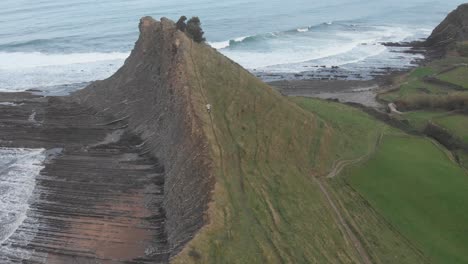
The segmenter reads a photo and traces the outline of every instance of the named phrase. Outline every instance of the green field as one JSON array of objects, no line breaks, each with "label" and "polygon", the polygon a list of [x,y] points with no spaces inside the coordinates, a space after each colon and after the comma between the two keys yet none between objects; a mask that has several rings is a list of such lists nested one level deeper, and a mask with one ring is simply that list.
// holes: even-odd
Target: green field
[{"label": "green field", "polygon": [[468,116],[460,114],[456,114],[438,111],[415,111],[411,112],[405,113],[404,118],[408,119],[412,125],[422,131],[428,122],[432,122],[444,128],[457,138],[468,144]]},{"label": "green field", "polygon": [[468,175],[458,166],[451,161],[442,150],[438,149],[433,143],[426,139],[412,137],[400,134],[385,135],[376,155],[364,164],[348,170],[342,175],[362,196],[398,230],[435,263],[468,263],[468,253],[467,249],[468,241],[468,207],[466,203],[468,199]]},{"label": "green field", "polygon": [[[369,206],[369,203],[352,188],[343,177],[338,177],[328,180],[340,208],[344,213],[355,232],[371,257],[374,263],[406,263],[411,264],[428,262],[427,260],[413,244],[400,234],[398,230],[389,225],[386,219],[373,208]],[[336,156],[336,160],[350,159],[364,156],[375,148],[379,137],[383,133],[393,133],[397,131],[359,110],[343,104],[307,98],[294,98],[292,100],[305,109],[314,113],[333,127],[337,134],[330,148]]]},{"label": "green field", "polygon": [[438,75],[438,79],[455,84],[465,88],[466,89],[468,89],[468,67],[464,66],[462,66],[448,72]]},{"label": "green field", "polygon": [[410,97],[427,94],[436,95],[447,95],[456,91],[454,89],[441,84],[430,83],[424,80],[424,77],[434,77],[440,80],[467,88],[468,89],[468,67],[457,67],[445,73],[445,71],[454,67],[457,65],[462,65],[468,62],[468,58],[455,56],[447,57],[443,59],[430,62],[428,65],[414,69],[414,70],[396,84],[397,88],[391,91],[379,94],[378,98],[383,101],[388,102],[392,102],[399,99],[406,99]]},{"label": "green field", "polygon": [[[463,250],[468,244],[468,240],[459,234],[467,234],[468,228],[463,224],[468,222],[468,206],[461,202],[468,200],[468,175],[457,165],[448,158],[446,150],[427,139],[409,136],[385,125],[360,111],[340,104],[312,99],[294,98],[295,102],[305,109],[312,112],[329,123],[341,136],[333,152],[341,152],[351,156],[363,155],[376,140],[376,133],[384,132],[384,137],[375,154],[367,161],[345,170],[339,177],[329,180],[343,211],[348,214],[348,221],[354,224],[362,242],[376,263],[463,263],[467,260],[468,254]],[[428,120],[432,120],[460,135],[468,133],[466,124],[467,117],[463,115],[451,115],[444,112],[428,112],[421,111],[408,113],[404,116],[414,125],[423,128]],[[346,149],[347,144],[359,147],[360,151],[354,148]],[[434,221],[427,222],[428,217]],[[438,236],[440,241],[434,241]]]}]

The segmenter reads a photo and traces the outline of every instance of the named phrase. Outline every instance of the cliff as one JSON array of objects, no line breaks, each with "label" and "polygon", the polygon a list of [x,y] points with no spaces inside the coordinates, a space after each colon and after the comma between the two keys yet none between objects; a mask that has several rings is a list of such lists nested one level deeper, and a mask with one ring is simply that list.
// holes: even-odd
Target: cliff
[{"label": "cliff", "polygon": [[116,122],[124,120],[132,131],[141,137],[144,142],[142,146],[144,152],[149,152],[163,164],[166,172],[163,206],[166,218],[165,227],[171,252],[177,252],[205,222],[204,217],[212,188],[211,161],[207,151],[207,142],[190,101],[190,92],[184,70],[184,51],[190,43],[183,33],[177,31],[172,21],[163,18],[160,22],[146,16],[139,22],[140,36],[131,54],[121,69],[108,79],[96,82],[72,96],[76,101],[92,107],[102,114],[109,114],[115,117]]},{"label": "cliff", "polygon": [[468,4],[463,4],[453,11],[434,29],[431,35],[427,39],[425,44],[429,47],[438,48],[445,47],[455,42],[460,42],[468,40]]}]

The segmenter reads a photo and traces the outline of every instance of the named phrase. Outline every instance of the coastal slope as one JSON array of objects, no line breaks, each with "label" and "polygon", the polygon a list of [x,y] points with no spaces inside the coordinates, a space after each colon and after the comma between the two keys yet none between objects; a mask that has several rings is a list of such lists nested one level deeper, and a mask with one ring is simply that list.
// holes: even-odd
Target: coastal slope
[{"label": "coastal slope", "polygon": [[[115,122],[125,120],[131,130],[142,138],[144,150],[160,160],[165,169],[164,202],[166,232],[173,262],[178,263],[274,263],[312,261],[335,263],[360,263],[361,257],[340,224],[314,178],[326,174],[335,158],[327,151],[334,132],[325,122],[286,99],[238,65],[207,45],[194,42],[175,28],[174,22],[163,18],[160,22],[146,16],[140,23],[140,37],[125,64],[119,71],[107,80],[96,82],[85,89],[74,94],[73,100],[115,117]],[[209,103],[211,111],[206,110]]]}]

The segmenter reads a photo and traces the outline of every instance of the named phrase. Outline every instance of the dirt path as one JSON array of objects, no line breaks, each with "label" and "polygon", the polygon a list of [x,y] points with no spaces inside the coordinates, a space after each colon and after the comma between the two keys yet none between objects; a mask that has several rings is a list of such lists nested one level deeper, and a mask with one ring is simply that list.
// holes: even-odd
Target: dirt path
[{"label": "dirt path", "polygon": [[337,176],[345,167],[357,164],[372,156],[377,150],[383,136],[385,129],[386,128],[382,128],[381,132],[376,142],[371,148],[368,153],[356,159],[346,160],[339,160],[334,164],[332,169],[328,175],[327,174],[326,178],[333,178]]},{"label": "dirt path", "polygon": [[360,257],[363,263],[368,264],[372,264],[371,258],[366,251],[360,241],[354,233],[336,205],[328,191],[326,185],[323,181],[316,177],[312,177],[314,181],[319,187],[321,191],[324,195],[328,203],[333,210],[337,221],[343,231],[349,239],[351,243],[356,250]]},{"label": "dirt path", "polygon": [[[320,189],[334,213],[336,222],[340,225],[340,227],[350,241],[353,246],[360,257],[363,263],[368,264],[372,263],[371,258],[365,249],[363,245],[356,235],[352,230],[351,225],[355,228],[359,226],[353,223],[348,223],[335,202],[327,188],[327,183],[323,180],[318,177],[313,177],[314,182],[318,185]],[[385,127],[383,127],[376,141],[369,150],[366,154],[356,159],[348,160],[341,160],[336,162],[333,167],[330,173],[325,178],[332,178],[338,175],[345,167],[353,165],[361,162],[369,158],[376,152],[381,141],[385,131]],[[352,218],[348,220],[352,222]],[[344,207],[342,210],[346,210]]]}]

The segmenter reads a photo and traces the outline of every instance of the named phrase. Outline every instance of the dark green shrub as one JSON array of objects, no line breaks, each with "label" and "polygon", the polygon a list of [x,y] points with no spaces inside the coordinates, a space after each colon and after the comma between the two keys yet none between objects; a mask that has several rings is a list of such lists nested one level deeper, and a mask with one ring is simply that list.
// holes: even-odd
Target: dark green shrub
[{"label": "dark green shrub", "polygon": [[177,21],[176,25],[177,29],[183,32],[187,31],[186,30],[187,24],[184,22],[188,19],[187,18],[186,16],[181,16],[179,20]]},{"label": "dark green shrub", "polygon": [[199,18],[197,17],[193,17],[187,22],[187,26],[186,31],[189,36],[195,41],[199,43],[205,41],[205,40],[204,36],[203,38],[204,32],[201,27],[201,22]]}]

